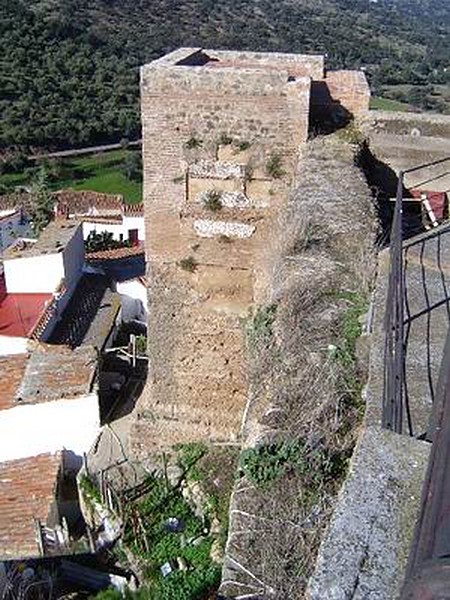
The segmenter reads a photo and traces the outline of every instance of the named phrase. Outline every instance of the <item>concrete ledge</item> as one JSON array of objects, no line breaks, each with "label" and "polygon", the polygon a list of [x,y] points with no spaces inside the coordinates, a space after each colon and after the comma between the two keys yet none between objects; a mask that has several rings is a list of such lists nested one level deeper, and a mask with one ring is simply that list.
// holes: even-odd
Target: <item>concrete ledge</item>
[{"label": "concrete ledge", "polygon": [[360,600],[369,598],[375,600],[392,600],[397,597],[402,582],[411,540],[419,507],[421,486],[427,464],[430,446],[425,442],[399,435],[374,427],[368,427],[361,436],[351,462],[349,474],[339,496],[338,503],[326,536],[321,547],[315,571],[309,583],[307,594],[308,600]]}]

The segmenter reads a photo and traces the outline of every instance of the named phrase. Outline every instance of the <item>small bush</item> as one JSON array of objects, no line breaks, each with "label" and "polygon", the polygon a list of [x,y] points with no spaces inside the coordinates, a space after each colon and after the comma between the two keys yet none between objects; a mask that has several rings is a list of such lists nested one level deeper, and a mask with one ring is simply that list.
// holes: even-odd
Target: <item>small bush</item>
[{"label": "small bush", "polygon": [[344,141],[355,145],[359,145],[363,143],[363,135],[361,131],[353,121],[345,127],[338,130],[337,133],[338,137]]},{"label": "small bush", "polygon": [[224,133],[223,133],[220,135],[219,142],[220,145],[231,145],[233,142],[233,138],[232,138],[228,135]]},{"label": "small bush", "polygon": [[210,190],[204,195],[203,202],[205,207],[214,212],[221,210],[223,206],[221,200],[222,193],[217,190]]},{"label": "small bush", "polygon": [[194,149],[199,148],[203,145],[203,141],[193,136],[187,141],[185,145],[187,149]]},{"label": "small bush", "polygon": [[251,144],[250,142],[246,141],[241,141],[236,144],[237,148],[240,152],[243,152],[250,148]]},{"label": "small bush", "polygon": [[198,265],[194,257],[190,256],[188,257],[180,260],[179,263],[180,268],[181,268],[186,271],[193,273],[196,269]]},{"label": "small bush", "polygon": [[180,444],[174,447],[179,452],[178,459],[179,466],[186,472],[191,471],[191,478],[198,479],[198,474],[194,468],[196,464],[207,452],[207,448],[204,443],[191,442],[193,443]]},{"label": "small bush", "polygon": [[136,151],[126,151],[123,166],[123,171],[126,178],[131,181],[142,181],[143,173],[142,157],[140,152]]},{"label": "small bush", "polygon": [[312,488],[316,488],[340,476],[347,466],[347,456],[341,453],[333,453],[323,446],[312,447],[300,439],[295,441],[286,441],[277,444],[263,445],[245,450],[241,453],[240,462],[240,472],[256,485],[260,487],[266,487],[291,469],[306,480]]},{"label": "small bush", "polygon": [[251,320],[247,323],[247,333],[249,340],[251,346],[262,342],[263,343],[268,344],[273,334],[273,326],[276,316],[277,305],[272,304],[265,307],[259,307]]},{"label": "small bush", "polygon": [[147,337],[144,335],[138,335],[136,338],[136,348],[138,355],[145,356],[147,353]]},{"label": "small bush", "polygon": [[184,182],[185,178],[184,174],[182,175],[177,176],[172,179],[172,182],[176,184]]},{"label": "small bush", "polygon": [[268,159],[266,163],[265,168],[266,174],[275,179],[280,179],[286,174],[282,166],[282,159],[279,154],[273,153]]},{"label": "small bush", "polygon": [[86,500],[90,501],[94,501],[101,504],[101,497],[100,492],[94,483],[87,474],[82,474],[79,481],[79,486],[82,493]]},{"label": "small bush", "polygon": [[99,232],[91,231],[85,241],[85,249],[87,253],[122,248],[131,246],[131,242],[127,240],[120,241],[113,238],[113,233],[106,231]]}]

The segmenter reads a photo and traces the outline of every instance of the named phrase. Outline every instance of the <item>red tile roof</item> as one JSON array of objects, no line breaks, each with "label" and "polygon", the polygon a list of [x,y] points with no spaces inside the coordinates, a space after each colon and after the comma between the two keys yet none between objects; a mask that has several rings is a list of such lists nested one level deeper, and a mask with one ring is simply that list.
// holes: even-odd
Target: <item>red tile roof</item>
[{"label": "red tile roof", "polygon": [[67,212],[68,214],[83,215],[89,214],[92,210],[100,211],[104,211],[108,212],[112,210],[116,211],[120,214],[124,197],[118,195],[102,193],[89,190],[80,190],[76,191],[71,189],[65,189],[54,193],[54,197],[56,204],[56,210],[57,214],[61,214]]},{"label": "red tile roof", "polygon": [[27,362],[24,376],[17,391],[16,397],[20,399],[21,403],[41,403],[63,399],[71,399],[91,393],[94,384],[97,366],[97,355],[95,350],[92,346],[86,345],[72,350],[66,346],[31,342],[30,347],[32,351]]},{"label": "red tile roof", "polygon": [[38,519],[42,524],[46,523],[55,498],[57,480],[62,457],[60,452],[55,454],[44,454],[33,457],[0,463],[0,559],[15,559],[40,556],[39,548],[36,537],[34,519]]},{"label": "red tile roof", "polygon": [[40,316],[44,312],[46,305],[52,298],[52,294],[8,294],[2,296],[0,289],[0,335],[15,337],[27,337]]},{"label": "red tile roof", "polygon": [[21,355],[17,355],[0,357],[0,379],[1,383],[0,388],[0,410],[10,409],[16,405],[15,398],[25,372],[28,356],[26,353]]},{"label": "red tile roof", "polygon": [[87,261],[106,260],[113,260],[117,259],[126,258],[140,254],[144,254],[145,251],[143,245],[138,246],[113,249],[88,253],[85,256]]},{"label": "red tile roof", "polygon": [[123,213],[128,216],[143,216],[144,212],[144,205],[143,203],[133,204],[125,204],[124,202],[123,207]]}]

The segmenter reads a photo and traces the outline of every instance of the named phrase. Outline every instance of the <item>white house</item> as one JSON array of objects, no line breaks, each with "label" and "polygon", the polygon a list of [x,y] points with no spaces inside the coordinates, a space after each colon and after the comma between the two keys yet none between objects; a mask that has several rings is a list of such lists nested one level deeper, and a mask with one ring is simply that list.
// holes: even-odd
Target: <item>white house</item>
[{"label": "white house", "polygon": [[47,340],[57,322],[58,318],[68,303],[81,277],[84,261],[84,244],[81,224],[71,221],[53,221],[43,230],[38,240],[27,240],[19,239],[4,252],[3,274],[0,274],[0,355],[25,352],[29,338]]},{"label": "white house", "polygon": [[71,350],[64,346],[52,346],[35,342],[35,348],[28,354],[0,357],[0,375],[2,382],[0,393],[0,462],[15,460],[46,453],[54,453],[64,449],[76,468],[80,466],[83,453],[88,452],[98,434],[100,427],[99,401],[95,376],[97,365],[97,357],[93,346],[84,346]]},{"label": "white house", "polygon": [[144,215],[143,204],[128,205],[120,195],[105,194],[86,190],[81,191],[67,190],[62,190],[55,193],[55,216],[60,218],[77,219],[83,222],[83,235],[85,240],[93,232],[99,233],[106,232],[111,233],[114,239],[120,241],[131,241],[134,246],[145,240]]}]

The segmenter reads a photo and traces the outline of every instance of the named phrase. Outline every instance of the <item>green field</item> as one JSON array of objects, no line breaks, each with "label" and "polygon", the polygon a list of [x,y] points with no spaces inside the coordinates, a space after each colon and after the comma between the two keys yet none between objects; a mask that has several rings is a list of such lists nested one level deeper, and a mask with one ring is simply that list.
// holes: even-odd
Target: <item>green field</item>
[{"label": "green field", "polygon": [[[126,151],[118,150],[98,154],[49,162],[47,168],[50,175],[50,187],[54,190],[70,188],[77,190],[90,190],[114,194],[121,194],[127,203],[138,203],[142,201],[142,182],[129,180],[124,174],[123,163]],[[2,191],[13,191],[16,186],[28,186],[33,176],[33,169],[28,169],[24,172],[0,175],[0,187]]]},{"label": "green field", "polygon": [[370,100],[370,109],[375,110],[396,111],[403,112],[407,112],[412,110],[411,106],[405,103],[394,100],[378,97],[373,96]]}]

